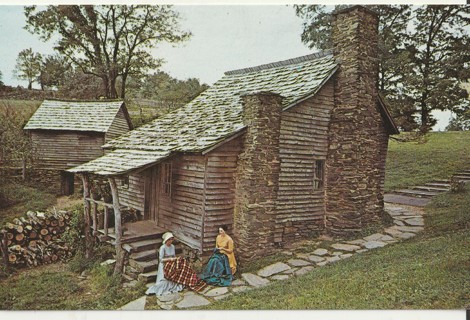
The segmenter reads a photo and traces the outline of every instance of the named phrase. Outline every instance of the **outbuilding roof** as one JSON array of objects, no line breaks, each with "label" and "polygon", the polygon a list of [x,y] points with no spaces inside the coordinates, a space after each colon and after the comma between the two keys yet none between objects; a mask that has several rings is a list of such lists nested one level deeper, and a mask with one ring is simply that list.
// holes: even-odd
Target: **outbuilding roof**
[{"label": "outbuilding roof", "polygon": [[[150,160],[142,151],[153,152],[166,157],[174,152],[200,152],[210,148],[239,132],[245,128],[242,118],[242,96],[246,94],[264,91],[276,93],[283,97],[282,103],[285,109],[315,94],[334,73],[338,66],[331,52],[327,51],[255,67],[226,72],[224,76],[211,87],[187,104],[179,109],[125,134],[115,140],[111,141],[103,147],[115,150],[102,157],[69,170],[73,172],[88,172],[100,174],[117,175],[151,164],[151,162],[144,163],[143,158]],[[106,171],[105,167],[113,167],[112,171]],[[160,157],[153,162],[161,161]]]},{"label": "outbuilding roof", "polygon": [[35,129],[54,130],[81,131],[107,132],[123,103],[123,101],[71,101],[49,100],[44,100],[43,102],[29,120],[24,129],[31,130]]}]

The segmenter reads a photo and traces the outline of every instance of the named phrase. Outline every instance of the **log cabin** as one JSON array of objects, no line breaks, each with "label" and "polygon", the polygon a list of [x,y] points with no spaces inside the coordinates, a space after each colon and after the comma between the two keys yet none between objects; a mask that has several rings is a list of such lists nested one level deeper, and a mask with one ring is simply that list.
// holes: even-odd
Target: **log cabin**
[{"label": "log cabin", "polygon": [[106,155],[69,170],[85,177],[96,175],[107,177],[115,186],[114,208],[129,207],[139,211],[144,222],[174,233],[176,237],[205,254],[211,253],[219,226],[227,225],[236,243],[236,254],[246,261],[277,251],[285,245],[321,233],[343,235],[357,232],[374,223],[380,223],[383,210],[383,192],[388,136],[399,132],[378,93],[378,19],[375,13],[362,6],[354,6],[334,14],[332,35],[334,49],[287,60],[228,72],[210,88],[183,107],[105,144]]},{"label": "log cabin", "polygon": [[[123,101],[72,101],[44,100],[25,126],[24,130],[28,131],[36,151],[36,159],[33,174],[33,178],[45,185],[53,186],[58,194],[69,195],[74,193],[74,175],[66,170],[94,159],[103,155],[102,145],[131,130],[132,126],[127,110]],[[79,186],[82,180],[77,180]]]}]

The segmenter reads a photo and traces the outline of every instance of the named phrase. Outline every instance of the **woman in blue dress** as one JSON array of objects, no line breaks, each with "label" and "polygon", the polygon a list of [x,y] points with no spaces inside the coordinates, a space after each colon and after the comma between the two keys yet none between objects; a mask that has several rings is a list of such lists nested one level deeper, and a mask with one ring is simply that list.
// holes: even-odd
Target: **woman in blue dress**
[{"label": "woman in blue dress", "polygon": [[176,258],[174,245],[172,244],[174,237],[171,232],[166,232],[162,237],[163,243],[159,250],[159,262],[156,283],[146,291],[147,295],[151,294],[155,294],[159,296],[181,291],[186,287],[182,284],[177,283],[169,280],[164,277],[164,265],[166,262],[175,260]]}]

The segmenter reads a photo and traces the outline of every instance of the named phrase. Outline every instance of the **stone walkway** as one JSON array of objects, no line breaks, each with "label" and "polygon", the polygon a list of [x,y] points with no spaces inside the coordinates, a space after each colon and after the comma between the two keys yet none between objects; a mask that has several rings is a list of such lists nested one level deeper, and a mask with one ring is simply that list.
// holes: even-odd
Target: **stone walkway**
[{"label": "stone walkway", "polygon": [[[210,286],[204,291],[200,293],[185,290],[182,292],[155,298],[161,309],[168,310],[184,309],[201,307],[238,293],[270,285],[269,284],[305,274],[316,268],[348,258],[361,253],[414,237],[419,232],[424,229],[423,211],[419,208],[385,203],[385,210],[393,217],[394,225],[385,229],[380,233],[373,234],[363,238],[349,241],[343,241],[331,244],[328,248],[319,248],[307,253],[282,252],[292,257],[286,261],[279,262],[266,266],[255,273],[242,273],[240,279],[235,280],[230,287],[218,287]],[[145,310],[145,295],[118,310]]]}]

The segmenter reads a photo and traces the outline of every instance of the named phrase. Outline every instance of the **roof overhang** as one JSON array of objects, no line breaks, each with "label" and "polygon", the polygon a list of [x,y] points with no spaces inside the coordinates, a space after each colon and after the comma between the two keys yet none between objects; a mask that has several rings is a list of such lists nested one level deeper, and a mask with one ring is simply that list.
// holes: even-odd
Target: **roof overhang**
[{"label": "roof overhang", "polygon": [[378,96],[378,108],[381,115],[384,121],[387,132],[387,133],[392,134],[398,134],[400,133],[398,128],[393,119],[387,107],[386,106],[385,102],[380,94]]}]

